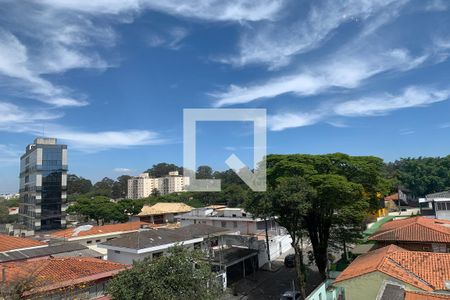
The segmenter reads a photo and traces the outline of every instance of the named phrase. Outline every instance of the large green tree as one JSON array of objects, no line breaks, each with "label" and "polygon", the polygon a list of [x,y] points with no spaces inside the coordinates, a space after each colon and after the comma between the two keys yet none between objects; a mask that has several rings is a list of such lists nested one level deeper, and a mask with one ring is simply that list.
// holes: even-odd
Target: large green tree
[{"label": "large green tree", "polygon": [[67,208],[67,213],[71,214],[84,216],[86,220],[92,220],[96,221],[97,225],[113,222],[126,222],[128,219],[128,212],[125,205],[122,205],[118,203],[111,202],[108,197],[100,196],[90,197],[82,196],[77,198],[75,202]]},{"label": "large green tree", "polygon": [[450,155],[445,157],[429,157],[407,158],[401,159],[387,165],[387,170],[390,177],[395,178],[400,185],[407,188],[415,197],[422,197],[427,194],[450,189]]},{"label": "large green tree", "polygon": [[92,187],[92,185],[91,181],[82,177],[80,177],[74,174],[69,174],[67,178],[67,191],[69,195],[76,195],[85,194],[91,191]]},{"label": "large green tree", "polygon": [[152,261],[147,259],[140,262],[135,262],[132,269],[121,272],[108,283],[108,293],[113,299],[128,300],[145,300],[149,299],[160,300],[176,300],[181,299],[192,300],[196,299],[201,300],[218,299],[221,293],[221,289],[215,278],[215,274],[211,270],[210,264],[204,260],[203,253],[189,250],[181,246],[176,246],[170,249],[169,255],[161,257]]},{"label": "large green tree", "polygon": [[[385,193],[388,186],[383,177],[383,171],[384,165],[381,159],[374,157],[354,157],[339,153],[320,155],[269,155],[267,159],[268,173],[268,183],[276,190],[280,188],[287,189],[281,185],[282,178],[303,177],[305,184],[315,192],[307,193],[307,197],[302,196],[302,201],[307,210],[299,217],[307,233],[312,245],[315,262],[323,278],[325,278],[328,261],[328,249],[332,230],[349,225],[341,222],[340,214],[351,210],[356,214],[363,207],[367,211],[378,208],[380,201],[380,195]],[[292,213],[284,210],[278,210],[278,216],[281,220],[284,215]],[[286,189],[286,196],[293,192]],[[296,197],[300,197],[299,193],[294,193]],[[277,202],[274,208],[280,206]]]},{"label": "large green tree", "polygon": [[150,176],[155,177],[162,177],[167,176],[169,172],[174,171],[178,171],[181,175],[183,171],[183,168],[171,163],[160,163],[153,165],[151,168],[146,171]]}]

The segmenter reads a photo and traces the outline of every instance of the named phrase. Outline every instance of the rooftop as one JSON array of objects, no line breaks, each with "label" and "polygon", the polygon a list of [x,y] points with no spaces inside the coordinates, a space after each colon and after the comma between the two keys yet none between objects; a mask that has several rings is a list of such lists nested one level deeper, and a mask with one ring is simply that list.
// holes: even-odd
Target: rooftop
[{"label": "rooftop", "polygon": [[9,282],[31,277],[33,289],[27,295],[67,287],[76,284],[84,283],[104,278],[109,278],[128,267],[122,264],[94,258],[80,258],[70,257],[68,258],[47,258],[38,260],[4,263],[0,264],[0,268],[6,269],[6,278],[1,279]]},{"label": "rooftop", "polygon": [[50,237],[61,238],[66,238],[66,239],[78,237],[84,237],[96,235],[107,234],[131,232],[139,230],[143,226],[154,226],[154,225],[143,222],[136,221],[136,222],[121,223],[99,226],[84,225],[78,227],[61,230],[50,233]]},{"label": "rooftop", "polygon": [[76,243],[64,243],[62,244],[54,245],[50,245],[46,247],[37,248],[24,250],[12,251],[5,253],[0,253],[0,263],[4,262],[22,260],[53,255],[51,256],[55,256],[67,254],[71,254],[73,256],[85,256],[94,257],[101,256],[101,254],[92,250],[88,252],[89,248],[83,245]]},{"label": "rooftop", "polygon": [[3,234],[0,234],[0,252],[12,251],[13,250],[29,248],[36,247],[43,247],[47,245],[46,243],[37,241],[29,238],[16,237]]},{"label": "rooftop", "polygon": [[450,254],[444,253],[409,251],[394,245],[390,245],[357,257],[336,279],[334,283],[345,281],[359,276],[378,271],[398,280],[416,287],[424,291],[447,290],[445,282],[450,280]]},{"label": "rooftop", "polygon": [[140,214],[139,212],[138,216],[146,216],[157,215],[173,213],[184,213],[192,211],[192,207],[184,203],[178,202],[170,203],[160,202],[152,206],[148,206],[146,205],[142,208]]},{"label": "rooftop", "polygon": [[428,194],[424,197],[429,198],[450,198],[450,189],[449,191],[445,191],[429,194]]},{"label": "rooftop", "polygon": [[124,248],[135,249],[139,250],[169,244],[181,242],[197,238],[201,238],[229,233],[231,233],[231,230],[202,224],[194,224],[182,228],[174,229],[163,228],[143,230],[138,232],[127,234],[109,241],[100,244],[103,245]]},{"label": "rooftop", "polygon": [[414,217],[400,220],[396,220],[383,224],[375,234],[369,238],[369,240],[380,241],[397,241],[420,242],[450,243],[450,221],[423,217],[417,216],[419,217]]}]

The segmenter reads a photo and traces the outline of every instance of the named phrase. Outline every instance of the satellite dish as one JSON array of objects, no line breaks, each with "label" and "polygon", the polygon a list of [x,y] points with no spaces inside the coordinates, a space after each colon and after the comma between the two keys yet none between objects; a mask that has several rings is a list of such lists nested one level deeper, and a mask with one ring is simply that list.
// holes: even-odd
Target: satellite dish
[{"label": "satellite dish", "polygon": [[80,226],[74,229],[74,231],[72,235],[73,236],[78,236],[79,233],[84,231],[88,231],[94,227],[91,225],[83,225],[81,226]]}]

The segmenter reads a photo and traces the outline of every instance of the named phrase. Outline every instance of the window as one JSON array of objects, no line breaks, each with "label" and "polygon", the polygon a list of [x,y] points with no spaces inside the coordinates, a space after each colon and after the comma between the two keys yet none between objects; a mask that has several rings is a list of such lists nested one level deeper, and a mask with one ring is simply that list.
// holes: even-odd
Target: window
[{"label": "window", "polygon": [[100,243],[101,241],[99,238],[97,241],[96,239],[96,243]]},{"label": "window", "polygon": [[226,227],[226,221],[221,221],[221,227]]},{"label": "window", "polygon": [[162,257],[163,253],[164,252],[156,252],[152,254],[152,257],[155,259]]},{"label": "window", "polygon": [[238,227],[238,225],[237,221],[233,221],[233,227],[236,228]]},{"label": "window", "polygon": [[115,249],[114,253],[118,254],[122,253],[120,251],[116,250]]},{"label": "window", "polygon": [[85,243],[89,244],[92,244],[92,241],[88,241]]}]

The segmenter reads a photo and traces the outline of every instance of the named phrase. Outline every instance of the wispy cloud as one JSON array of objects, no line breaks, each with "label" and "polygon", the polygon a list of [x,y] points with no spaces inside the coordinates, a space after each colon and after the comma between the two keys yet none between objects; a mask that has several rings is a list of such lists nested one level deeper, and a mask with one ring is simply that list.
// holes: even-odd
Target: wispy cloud
[{"label": "wispy cloud", "polygon": [[119,167],[120,168],[114,168],[113,171],[117,173],[127,174],[133,172],[133,170],[132,169]]},{"label": "wispy cloud", "polygon": [[[379,0],[371,1],[349,0],[338,1],[332,0],[315,1],[305,17],[300,17],[290,24],[286,24],[286,20],[282,19],[278,22],[262,23],[249,28],[244,32],[239,45],[240,52],[238,56],[223,60],[232,64],[240,66],[255,63],[268,65],[272,69],[287,65],[295,55],[308,52],[321,46],[341,25],[352,22],[363,22],[386,11],[392,11],[400,9],[408,0]],[[392,14],[388,14],[382,19],[377,19],[377,26],[381,25],[379,22],[387,23],[396,15]],[[371,26],[376,23],[370,23]]]},{"label": "wispy cloud", "polygon": [[65,9],[92,14],[135,14],[147,10],[153,10],[177,16],[200,19],[210,21],[251,21],[270,20],[274,19],[278,12],[285,5],[286,0],[262,0],[258,1],[248,0],[230,0],[226,1],[220,0],[188,0],[184,1],[174,0],[130,0],[126,1],[120,0],[107,0],[85,1],[81,2],[76,0],[45,0],[40,1],[51,7],[59,9]]},{"label": "wispy cloud", "polygon": [[334,107],[334,111],[337,115],[350,117],[355,116],[371,116],[384,115],[392,111],[405,108],[426,106],[438,102],[444,101],[448,99],[450,95],[450,89],[439,90],[421,87],[408,87],[401,94],[397,95],[386,94],[373,97],[369,97],[356,100],[348,101],[341,103]]},{"label": "wispy cloud", "polygon": [[182,42],[189,34],[189,30],[185,28],[177,26],[165,31],[161,33],[153,33],[149,34],[146,38],[146,42],[149,47],[165,47],[172,50],[178,50],[182,46]]},{"label": "wispy cloud", "polygon": [[56,137],[61,140],[69,144],[74,149],[89,152],[97,152],[112,149],[121,149],[139,146],[166,144],[168,141],[162,137],[156,132],[145,130],[132,130],[110,131],[104,131],[94,132],[75,130],[63,127],[55,127],[46,129],[47,135]]},{"label": "wispy cloud", "polygon": [[290,128],[307,126],[326,121],[330,118],[338,116],[343,117],[365,117],[386,115],[393,111],[402,109],[427,106],[431,104],[448,100],[450,96],[450,89],[437,89],[429,87],[412,86],[405,89],[400,93],[395,95],[391,94],[381,94],[354,100],[342,101],[336,104],[330,103],[319,108],[309,112],[287,113],[279,113],[269,117],[269,128],[274,131],[279,131]]},{"label": "wispy cloud", "polygon": [[314,95],[335,87],[342,88],[354,88],[358,86],[366,79],[386,71],[406,71],[417,67],[423,64],[429,58],[430,54],[426,53],[422,55],[415,56],[411,55],[407,49],[400,48],[396,48],[388,50],[360,49],[352,49],[346,48],[340,52],[326,59],[322,62],[318,64],[312,64],[304,68],[300,72],[290,75],[273,78],[263,83],[246,86],[240,86],[232,85],[224,92],[216,92],[209,94],[216,99],[214,106],[220,107],[223,106],[247,103],[264,98],[271,98],[288,93],[290,93],[302,96]]}]

